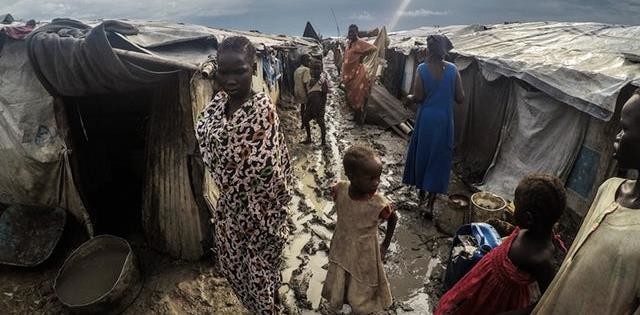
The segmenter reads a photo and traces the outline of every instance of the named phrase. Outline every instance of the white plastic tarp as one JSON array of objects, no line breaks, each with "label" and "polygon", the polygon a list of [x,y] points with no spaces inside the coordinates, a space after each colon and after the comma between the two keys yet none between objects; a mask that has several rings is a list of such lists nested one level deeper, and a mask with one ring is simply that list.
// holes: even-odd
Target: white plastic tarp
[{"label": "white plastic tarp", "polygon": [[0,201],[7,203],[36,204],[62,207],[70,211],[78,220],[86,225],[88,232],[92,233],[87,213],[74,185],[70,170],[67,152],[56,124],[53,99],[42,86],[32,69],[27,56],[24,41],[9,40],[4,45],[0,59]]},{"label": "white plastic tarp", "polygon": [[448,35],[455,47],[453,51],[461,55],[474,58],[479,61],[482,67],[505,76],[521,79],[563,103],[570,105],[599,119],[607,121],[612,118],[619,92],[624,87],[629,84],[640,86],[640,26],[609,25],[597,23],[573,23],[538,22],[528,23],[503,24],[486,26],[452,26],[440,28],[427,27],[389,34],[392,47],[408,55],[414,48],[426,45],[426,35],[437,33]]},{"label": "white plastic tarp", "polygon": [[206,54],[192,58],[186,58],[179,56],[185,52],[183,47],[179,53],[175,52],[167,55],[167,51],[158,51],[158,48],[170,46],[181,43],[199,41],[197,40],[214,36],[220,43],[225,37],[236,36],[246,36],[260,51],[266,47],[283,46],[307,46],[311,47],[319,45],[310,40],[299,37],[295,37],[280,35],[272,35],[255,32],[237,31],[210,28],[205,26],[160,22],[127,20],[126,22],[134,26],[139,30],[139,34],[123,36],[130,42],[140,47],[145,48],[155,53],[159,53],[165,57],[170,57],[177,60],[196,62],[201,62],[203,57],[206,58]]},{"label": "white plastic tarp", "polygon": [[583,142],[589,121],[589,116],[550,97],[544,93],[537,91],[530,91],[516,81],[513,81],[509,107],[513,109],[508,117],[498,150],[493,163],[486,175],[484,183],[479,188],[513,200],[514,190],[521,178],[531,173],[544,173],[553,174],[565,179],[570,171]]}]

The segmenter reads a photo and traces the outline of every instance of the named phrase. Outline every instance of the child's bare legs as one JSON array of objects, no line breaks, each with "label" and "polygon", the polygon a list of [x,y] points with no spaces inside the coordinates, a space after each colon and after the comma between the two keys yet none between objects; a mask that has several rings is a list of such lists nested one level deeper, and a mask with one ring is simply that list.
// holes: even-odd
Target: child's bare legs
[{"label": "child's bare legs", "polygon": [[[326,126],[324,118],[324,116],[315,119],[320,129],[321,133],[321,143],[323,146],[326,145]],[[304,144],[310,144],[313,142],[311,136],[311,132],[310,121],[303,122],[303,124],[306,131],[307,136],[305,141],[301,142]]]},{"label": "child's bare legs", "polygon": [[427,200],[427,210],[431,213],[433,213],[435,202],[437,195],[436,193],[428,193]]},{"label": "child's bare legs", "polygon": [[306,131],[307,136],[306,140],[301,143],[305,144],[312,144],[311,133],[310,121],[303,121],[303,126]]},{"label": "child's bare legs", "polygon": [[428,192],[423,190],[419,190],[419,206],[421,207],[426,204],[426,208],[424,214],[424,216],[430,219],[433,215],[433,210],[437,194],[435,193]]},{"label": "child's bare legs", "polygon": [[303,103],[301,103],[300,106],[300,117],[302,122],[301,129],[304,129],[305,127],[304,121],[305,115],[306,105]]},{"label": "child's bare legs", "polygon": [[[320,128],[321,134],[321,143],[323,146],[326,145],[326,128],[324,115],[320,116],[322,117],[317,118],[317,122]],[[309,130],[307,131],[308,137],[310,140],[310,132]]]},{"label": "child's bare legs", "polygon": [[366,116],[366,109],[368,102],[368,98],[365,98],[364,103],[361,109],[358,110],[356,121],[359,126],[363,126],[365,122]]}]

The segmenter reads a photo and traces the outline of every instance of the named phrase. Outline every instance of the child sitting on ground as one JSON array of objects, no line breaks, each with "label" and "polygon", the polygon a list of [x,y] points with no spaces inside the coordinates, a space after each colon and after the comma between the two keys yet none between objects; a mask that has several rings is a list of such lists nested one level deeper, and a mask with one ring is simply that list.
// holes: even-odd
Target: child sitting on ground
[{"label": "child sitting on ground", "polygon": [[[343,165],[349,181],[341,181],[332,188],[337,216],[337,223],[331,243],[328,272],[321,295],[327,300],[331,309],[338,310],[345,304],[350,304],[354,314],[368,314],[384,310],[392,304],[392,298],[388,281],[383,268],[383,259],[390,244],[398,218],[386,198],[377,192],[382,170],[382,162],[373,149],[367,146],[355,145],[347,150],[343,159]],[[378,246],[378,227],[381,220],[388,220],[386,234],[383,243]]]},{"label": "child sitting on ground", "polygon": [[[435,313],[436,315],[463,314],[487,315],[510,311],[517,313],[528,314],[554,277],[553,258],[555,250],[553,227],[561,216],[566,206],[566,194],[563,183],[556,176],[544,175],[529,175],[524,178],[516,188],[514,202],[516,207],[514,217],[517,227],[507,239],[485,256],[441,298]],[[559,242],[559,247],[566,251],[563,244]]]},{"label": "child sitting on ground", "polygon": [[302,123],[306,130],[307,137],[303,144],[312,144],[310,121],[314,119],[320,128],[321,134],[321,144],[326,146],[326,139],[325,112],[327,97],[330,85],[330,82],[327,74],[323,70],[322,61],[314,59],[310,64],[311,78],[308,91],[307,102],[302,118],[303,119]]}]

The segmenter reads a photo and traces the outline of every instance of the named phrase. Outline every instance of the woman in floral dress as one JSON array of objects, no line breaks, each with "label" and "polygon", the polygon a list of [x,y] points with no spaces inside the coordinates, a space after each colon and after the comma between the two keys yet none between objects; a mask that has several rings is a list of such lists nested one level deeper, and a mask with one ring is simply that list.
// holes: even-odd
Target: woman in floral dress
[{"label": "woman in floral dress", "polygon": [[279,119],[274,105],[265,93],[253,93],[251,85],[256,53],[253,45],[244,37],[228,37],[218,47],[218,68],[216,79],[222,88],[202,113],[197,122],[196,133],[204,163],[220,190],[220,197],[213,211],[215,254],[220,271],[231,284],[236,294],[247,309],[256,314],[278,314],[281,308],[277,292],[281,285],[280,262],[287,235],[287,213],[285,208],[290,200],[291,169],[288,152],[283,136],[279,131]]}]

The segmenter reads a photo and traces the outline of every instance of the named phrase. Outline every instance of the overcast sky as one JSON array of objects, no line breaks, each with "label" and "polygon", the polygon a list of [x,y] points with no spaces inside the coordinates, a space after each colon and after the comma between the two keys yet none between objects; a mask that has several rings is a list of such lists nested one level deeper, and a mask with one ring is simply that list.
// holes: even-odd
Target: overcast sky
[{"label": "overcast sky", "polygon": [[0,13],[11,13],[15,18],[46,20],[57,17],[86,18],[129,18],[172,21],[243,30],[257,29],[266,33],[301,35],[306,21],[310,21],[319,33],[325,36],[337,36],[337,27],[331,10],[333,8],[342,36],[351,22],[360,25],[361,29],[384,25],[396,30],[406,29],[428,25],[479,24],[498,23],[506,21],[584,21],[640,25],[640,0],[455,0],[444,1],[426,0],[323,0],[316,1],[300,0],[0,0]]}]

